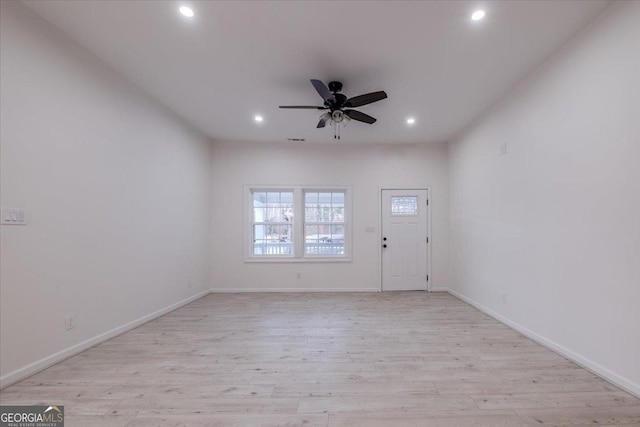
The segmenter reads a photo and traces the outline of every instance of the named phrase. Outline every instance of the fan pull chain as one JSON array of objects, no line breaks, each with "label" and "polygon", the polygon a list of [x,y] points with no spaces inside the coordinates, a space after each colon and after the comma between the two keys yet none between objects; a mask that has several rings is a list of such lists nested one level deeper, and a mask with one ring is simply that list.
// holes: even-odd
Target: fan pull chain
[{"label": "fan pull chain", "polygon": [[335,122],[333,122],[334,130],[334,139],[338,140],[342,139],[340,137],[340,124]]}]

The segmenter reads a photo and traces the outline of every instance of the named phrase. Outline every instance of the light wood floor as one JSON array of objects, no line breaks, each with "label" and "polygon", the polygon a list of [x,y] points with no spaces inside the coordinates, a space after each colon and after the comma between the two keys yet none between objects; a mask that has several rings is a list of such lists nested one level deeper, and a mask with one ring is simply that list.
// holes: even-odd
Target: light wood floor
[{"label": "light wood floor", "polygon": [[558,355],[538,345],[446,293],[402,292],[395,293],[331,294],[213,294],[63,362],[0,392],[0,404],[65,404],[66,426],[295,426],[441,426],[640,425],[640,401]]}]

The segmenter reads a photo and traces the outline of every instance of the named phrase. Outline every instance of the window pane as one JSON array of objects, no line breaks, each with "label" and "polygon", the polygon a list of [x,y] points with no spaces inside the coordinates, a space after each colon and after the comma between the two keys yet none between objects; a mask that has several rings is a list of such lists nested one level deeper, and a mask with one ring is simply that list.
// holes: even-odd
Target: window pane
[{"label": "window pane", "polygon": [[305,224],[305,255],[344,255],[345,192],[340,191],[338,192],[305,192],[305,222],[315,224]]},{"label": "window pane", "polygon": [[291,192],[281,192],[280,195],[280,203],[288,205],[293,205],[293,193]]},{"label": "window pane", "polygon": [[325,239],[329,237],[330,237],[330,226],[325,224],[319,224],[318,227],[318,239]]},{"label": "window pane", "polygon": [[333,241],[327,240],[305,240],[305,255],[344,255],[344,241],[342,240]]},{"label": "window pane", "polygon": [[344,241],[342,240],[335,240],[330,243],[326,250],[328,252],[325,254],[330,255],[343,255],[344,253]]},{"label": "window pane", "polygon": [[293,253],[292,234],[292,225],[288,224],[256,224],[254,228],[253,255],[290,255]]},{"label": "window pane", "polygon": [[261,255],[265,254],[265,241],[263,240],[254,240],[253,245],[253,255]]},{"label": "window pane", "polygon": [[271,206],[266,209],[267,214],[265,220],[265,221],[270,222],[285,222],[285,212],[282,210],[284,209],[279,206]]},{"label": "window pane", "polygon": [[276,242],[268,240],[256,240],[253,244],[253,255],[292,255],[292,242]]},{"label": "window pane", "polygon": [[331,221],[334,222],[344,222],[344,208],[339,207],[338,209],[334,207],[332,210],[331,217]]},{"label": "window pane", "polygon": [[286,192],[258,192],[254,193],[254,222],[293,222],[293,192],[288,191]]},{"label": "window pane", "polygon": [[418,215],[418,196],[391,196],[391,215],[398,216],[411,216]]},{"label": "window pane", "polygon": [[270,205],[279,205],[280,203],[280,192],[267,192],[266,195],[266,203]]},{"label": "window pane", "polygon": [[344,225],[333,225],[335,226],[331,226],[331,240],[337,239],[338,240],[344,240]]},{"label": "window pane", "polygon": [[292,240],[292,226],[290,225],[280,225],[279,227],[279,231],[278,240],[281,242],[291,242]]},{"label": "window pane", "polygon": [[266,193],[262,192],[257,192],[253,193],[253,206],[256,207],[262,207],[266,205]]},{"label": "window pane", "polygon": [[305,255],[344,255],[344,225],[305,225]]},{"label": "window pane", "polygon": [[332,193],[318,193],[318,201],[319,205],[324,206],[330,206],[331,204],[331,197]]},{"label": "window pane", "polygon": [[258,191],[253,193],[253,236],[252,255],[291,255],[293,252],[293,230],[292,226],[293,218],[293,191]]},{"label": "window pane", "polygon": [[293,218],[294,216],[293,211],[293,207],[291,206],[286,206],[283,211],[283,217],[286,222],[293,222]]},{"label": "window pane", "polygon": [[263,208],[254,208],[253,211],[253,222],[265,222],[266,220],[265,209]]},{"label": "window pane", "polygon": [[316,192],[306,192],[305,195],[305,205],[308,206],[314,206],[318,204],[318,193]]},{"label": "window pane", "polygon": [[254,225],[253,236],[254,240],[261,240],[265,239],[266,235],[265,230],[265,226],[263,225]]},{"label": "window pane", "polygon": [[320,215],[319,210],[317,207],[310,207],[312,208],[307,207],[306,209],[305,207],[305,221],[308,222],[318,222],[319,220]]},{"label": "window pane", "polygon": [[318,238],[318,226],[316,225],[305,225],[305,240],[317,240]]}]

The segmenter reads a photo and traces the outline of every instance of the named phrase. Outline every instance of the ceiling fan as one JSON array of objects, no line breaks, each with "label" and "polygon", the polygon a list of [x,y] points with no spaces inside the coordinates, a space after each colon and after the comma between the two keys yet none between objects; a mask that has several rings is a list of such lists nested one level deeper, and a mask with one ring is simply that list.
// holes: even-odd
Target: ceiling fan
[{"label": "ceiling fan", "polygon": [[334,139],[340,139],[339,130],[338,125],[352,119],[358,121],[369,124],[376,122],[375,118],[359,111],[353,110],[352,108],[363,106],[387,98],[387,94],[383,91],[379,91],[357,96],[352,98],[348,98],[344,95],[340,93],[342,89],[342,83],[335,81],[330,82],[328,87],[322,81],[315,79],[310,79],[312,84],[324,101],[324,106],[279,106],[283,109],[305,109],[330,110],[322,114],[316,127],[321,128],[325,127],[327,123],[334,124]]}]

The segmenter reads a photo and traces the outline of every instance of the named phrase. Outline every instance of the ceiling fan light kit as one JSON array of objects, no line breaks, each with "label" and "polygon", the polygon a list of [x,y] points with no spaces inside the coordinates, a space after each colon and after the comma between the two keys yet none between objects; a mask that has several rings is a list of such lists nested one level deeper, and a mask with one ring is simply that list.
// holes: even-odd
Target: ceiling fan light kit
[{"label": "ceiling fan light kit", "polygon": [[387,98],[386,92],[380,91],[357,96],[352,98],[348,98],[340,92],[343,86],[341,82],[334,81],[330,82],[328,86],[321,81],[316,79],[310,79],[311,83],[322,98],[324,102],[324,106],[279,106],[283,109],[305,109],[330,110],[321,115],[316,128],[324,128],[328,123],[334,127],[334,139],[340,140],[340,124],[345,125],[350,121],[354,120],[369,124],[377,122],[375,118],[359,111],[351,109],[369,104]]}]

